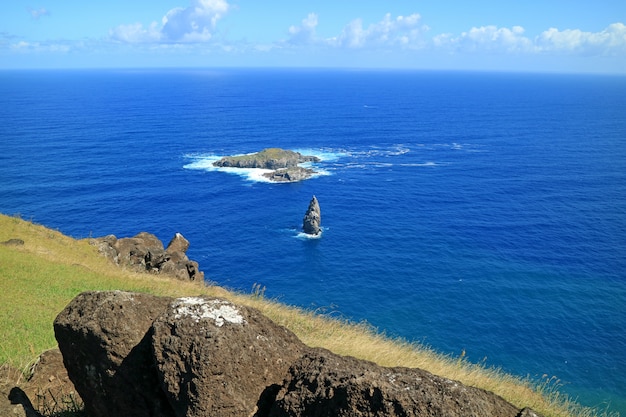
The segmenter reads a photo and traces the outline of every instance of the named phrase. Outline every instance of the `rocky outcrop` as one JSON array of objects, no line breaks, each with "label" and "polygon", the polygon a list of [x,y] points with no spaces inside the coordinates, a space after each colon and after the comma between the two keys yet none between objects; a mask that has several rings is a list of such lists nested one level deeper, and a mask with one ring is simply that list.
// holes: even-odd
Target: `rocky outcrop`
[{"label": "rocky outcrop", "polygon": [[274,182],[296,182],[300,181],[305,180],[316,174],[316,173],[313,169],[300,167],[291,167],[289,168],[284,168],[273,171],[272,172],[263,174],[263,176],[269,179]]},{"label": "rocky outcrop", "polygon": [[[275,324],[255,309],[233,304],[225,300],[202,297],[172,299],[119,291],[115,292],[92,292],[80,294],[60,313],[54,323],[55,333],[69,374],[84,402],[87,413],[92,417],[120,415],[172,417],[229,416],[281,417],[292,416],[384,416],[517,417],[523,412],[492,393],[463,385],[418,369],[380,367],[373,363],[337,355],[323,349],[305,347],[289,330]],[[534,416],[528,408],[523,416]]]},{"label": "rocky outcrop", "polygon": [[314,156],[303,155],[298,152],[276,148],[268,148],[259,152],[251,154],[224,157],[212,164],[217,167],[244,168],[257,168],[273,170],[273,172],[262,174],[267,178],[275,182],[294,182],[306,180],[317,173],[312,169],[297,166],[302,163],[311,162],[320,162],[320,159]]},{"label": "rocky outcrop", "polygon": [[368,416],[405,417],[427,417],[450,416],[477,417],[495,416],[502,417],[516,417],[520,410],[492,393],[463,385],[458,382],[439,377],[419,369],[399,368],[385,368],[369,362],[336,355],[323,349],[318,349],[300,358],[291,368],[289,378],[283,383],[274,400],[268,416],[272,417],[295,416],[337,416],[364,417]]},{"label": "rocky outcrop", "polygon": [[310,202],[307,210],[303,219],[303,229],[304,233],[311,235],[317,235],[321,233],[321,212],[318,200],[314,195]]},{"label": "rocky outcrop", "polygon": [[186,252],[189,247],[189,243],[182,234],[177,232],[165,249],[163,243],[154,235],[146,232],[142,232],[131,238],[122,238],[118,239],[113,235],[98,238],[90,239],[91,244],[97,246],[100,253],[112,260],[115,264],[140,271],[146,271],[170,275],[178,279],[204,282],[204,273],[199,270],[199,264],[188,259]]}]

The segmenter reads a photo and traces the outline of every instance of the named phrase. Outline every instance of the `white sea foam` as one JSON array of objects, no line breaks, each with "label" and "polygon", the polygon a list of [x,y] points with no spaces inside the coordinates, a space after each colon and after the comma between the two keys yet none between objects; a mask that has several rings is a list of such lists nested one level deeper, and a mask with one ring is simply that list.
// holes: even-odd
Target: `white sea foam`
[{"label": "white sea foam", "polygon": [[317,149],[309,148],[299,148],[293,150],[302,154],[302,155],[313,156],[317,157],[324,162],[332,162],[349,155],[347,151],[339,149],[339,150],[327,148],[321,148]]},{"label": "white sea foam", "polygon": [[430,161],[423,163],[413,163],[399,164],[400,166],[409,167],[430,167],[441,166],[439,165],[441,164]]},{"label": "white sea foam", "polygon": [[319,234],[315,235],[308,234],[303,232],[298,232],[296,236],[295,237],[299,239],[304,240],[319,239],[322,237],[323,233],[323,228],[322,230]]}]

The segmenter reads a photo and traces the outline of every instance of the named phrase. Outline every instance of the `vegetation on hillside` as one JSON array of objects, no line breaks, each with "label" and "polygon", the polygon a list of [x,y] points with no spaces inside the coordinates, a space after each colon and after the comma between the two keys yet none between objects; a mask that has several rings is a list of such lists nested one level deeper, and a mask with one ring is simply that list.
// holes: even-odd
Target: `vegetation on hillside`
[{"label": "vegetation on hillside", "polygon": [[58,232],[17,218],[0,215],[0,243],[14,238],[23,240],[25,245],[11,246],[0,245],[0,353],[0,365],[6,364],[26,370],[41,352],[56,346],[52,324],[57,314],[80,292],[90,290],[110,290],[115,289],[173,296],[205,295],[223,298],[257,308],[274,321],[290,329],[306,344],[326,348],[336,353],[373,361],[384,366],[418,367],[440,376],[494,392],[518,407],[530,407],[548,417],[581,417],[607,415],[601,411],[582,407],[558,391],[558,381],[547,379],[540,383],[506,374],[500,370],[468,362],[463,354],[459,357],[441,355],[424,346],[399,340],[392,340],[378,333],[365,323],[351,323],[265,299],[263,287],[255,285],[251,294],[236,293],[217,286],[207,286],[192,282],[184,282],[146,273],[131,272],[115,266],[99,254],[87,240],[75,240]]}]

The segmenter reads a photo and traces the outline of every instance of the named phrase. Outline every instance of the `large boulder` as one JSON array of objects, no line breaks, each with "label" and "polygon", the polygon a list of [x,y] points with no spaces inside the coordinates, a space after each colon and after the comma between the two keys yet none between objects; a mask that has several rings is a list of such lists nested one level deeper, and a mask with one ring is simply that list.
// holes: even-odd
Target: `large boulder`
[{"label": "large boulder", "polygon": [[174,413],[160,387],[151,349],[151,339],[148,333],[154,320],[168,308],[173,299],[144,294],[114,291],[110,292],[88,292],[78,295],[54,320],[54,331],[68,374],[84,403],[89,417],[127,416],[142,417],[173,417]]},{"label": "large boulder", "polygon": [[437,417],[442,416],[457,417],[516,417],[520,410],[493,393],[463,385],[458,382],[433,375],[420,369],[398,368],[385,368],[369,362],[336,355],[323,349],[317,349],[305,355],[292,366],[288,377],[276,395],[268,415],[270,417],[304,416],[329,417],[371,417],[375,416],[386,417]]},{"label": "large boulder", "polygon": [[321,233],[321,210],[316,196],[313,196],[310,202],[307,210],[303,219],[303,229],[304,233],[311,235],[317,235]]},{"label": "large boulder", "polygon": [[268,387],[278,387],[286,376],[291,365],[306,348],[293,333],[271,321],[255,309],[234,305],[224,300],[201,297],[189,297],[175,300],[163,314],[153,323],[152,344],[160,381],[177,416],[182,417],[226,416],[230,417],[249,416],[266,407],[262,395]]}]

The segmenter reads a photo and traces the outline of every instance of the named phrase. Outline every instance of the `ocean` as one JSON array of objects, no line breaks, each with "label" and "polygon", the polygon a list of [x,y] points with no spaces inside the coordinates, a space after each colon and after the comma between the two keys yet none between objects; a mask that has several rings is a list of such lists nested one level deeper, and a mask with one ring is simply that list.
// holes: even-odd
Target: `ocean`
[{"label": "ocean", "polygon": [[[586,405],[626,413],[626,77],[590,75],[303,69],[154,69],[150,70],[36,70],[0,71],[0,212],[40,223],[77,238],[113,234],[124,238],[146,230],[166,242],[178,231],[191,242],[188,257],[198,261],[208,281],[249,293],[256,284],[265,288],[265,296],[335,317],[367,322],[387,335],[421,343],[441,352],[538,380],[555,378],[563,391]],[[264,182],[256,171],[217,170],[210,164],[222,156],[255,152],[270,147],[279,147],[319,156],[318,176],[299,183],[281,184]],[[302,219],[313,194],[321,205],[323,234],[313,240],[301,234]]]}]

